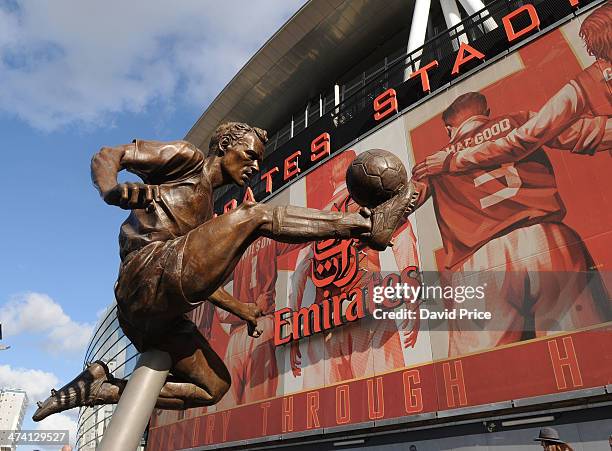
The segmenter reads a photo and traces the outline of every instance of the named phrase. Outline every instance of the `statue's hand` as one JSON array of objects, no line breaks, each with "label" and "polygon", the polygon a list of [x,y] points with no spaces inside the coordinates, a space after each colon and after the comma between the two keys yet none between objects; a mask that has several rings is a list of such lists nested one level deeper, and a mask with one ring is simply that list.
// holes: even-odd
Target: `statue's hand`
[{"label": "statue's hand", "polygon": [[118,184],[110,190],[102,195],[104,199],[108,204],[118,206],[123,209],[149,209],[153,207],[155,202],[161,200],[160,195],[160,188],[156,185],[149,185],[142,183],[127,182]]},{"label": "statue's hand", "polygon": [[262,328],[258,327],[257,319],[263,315],[261,309],[254,304],[245,304],[245,308],[246,312],[243,319],[247,322],[248,331],[248,335],[257,338],[261,336],[263,332]]}]

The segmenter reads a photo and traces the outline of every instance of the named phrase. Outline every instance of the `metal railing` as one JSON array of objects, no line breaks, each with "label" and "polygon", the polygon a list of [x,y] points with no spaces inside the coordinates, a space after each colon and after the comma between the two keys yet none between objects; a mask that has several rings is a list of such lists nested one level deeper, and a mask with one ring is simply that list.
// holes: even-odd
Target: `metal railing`
[{"label": "metal railing", "polygon": [[[422,91],[419,77],[410,79],[406,76],[434,59],[438,61],[438,67],[428,73],[432,93],[439,91],[462,79],[464,75],[458,77],[451,74],[457,53],[453,45],[458,47],[462,36],[467,36],[470,45],[485,54],[485,61],[475,60],[462,66],[462,73],[467,74],[477,67],[482,67],[495,58],[508,53],[515,48],[528,42],[528,38],[537,34],[563,20],[568,20],[586,7],[600,3],[604,0],[581,0],[578,8],[573,8],[567,0],[494,0],[483,9],[426,41],[422,47],[394,58],[392,64],[385,64],[385,69],[369,79],[364,79],[364,85],[313,122],[309,122],[308,127],[274,150],[268,149],[261,170],[261,174],[275,166],[282,165],[283,159],[296,149],[308,148],[309,144],[304,137],[315,137],[318,130],[331,132],[343,128],[353,128],[352,133],[344,132],[340,140],[335,139],[334,147],[340,148],[376,125],[363,118],[364,114],[371,115],[373,100],[388,88],[402,89],[401,109],[406,111],[431,95]],[[540,21],[540,27],[516,43],[508,42],[502,22],[502,17],[526,4],[531,4],[536,7]],[[215,193],[215,211],[222,212],[223,206],[232,199],[242,199],[244,191],[232,186],[223,188]],[[256,175],[251,186],[258,202],[269,196],[265,191],[265,183]],[[513,23],[517,29],[528,24],[526,15],[513,18]],[[483,23],[492,18],[498,25],[496,29],[486,32]],[[295,181],[310,168],[305,167]]]}]

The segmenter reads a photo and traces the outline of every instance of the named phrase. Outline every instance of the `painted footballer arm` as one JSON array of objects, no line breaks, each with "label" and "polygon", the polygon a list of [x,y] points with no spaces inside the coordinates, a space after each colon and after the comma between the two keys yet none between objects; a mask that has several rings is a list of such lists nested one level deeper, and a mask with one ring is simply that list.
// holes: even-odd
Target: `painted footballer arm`
[{"label": "painted footballer arm", "polygon": [[596,117],[584,117],[578,120],[556,138],[546,143],[546,146],[556,149],[569,150],[573,153],[592,155],[599,151],[612,151],[612,119],[604,116]]},{"label": "painted footballer arm", "polygon": [[496,166],[521,160],[544,145],[560,149],[567,149],[574,153],[592,154],[596,151],[610,149],[612,140],[612,125],[606,117],[585,117],[588,106],[583,94],[571,81],[554,95],[543,107],[521,126],[515,129],[504,137],[456,152],[443,150],[429,156],[413,168],[413,175],[418,180],[443,173],[460,173],[479,168]]},{"label": "painted footballer arm", "polygon": [[[300,251],[296,262],[296,266],[291,278],[291,290],[289,294],[289,306],[295,310],[299,310],[301,307],[308,277],[311,272],[311,268],[314,254],[311,244]],[[301,353],[298,340],[293,340],[290,344],[290,363],[293,376],[297,377],[301,375]]]},{"label": "painted footballer arm", "polygon": [[[463,150],[450,157],[449,172],[461,172],[472,169],[499,165],[517,161],[525,157],[550,141],[556,138],[582,116],[587,108],[587,103],[582,94],[572,83],[568,83],[550,99],[546,103],[537,113],[521,126],[512,131],[503,138],[493,141],[487,141],[478,146]],[[599,144],[591,141],[590,145]]]},{"label": "painted footballer arm", "polygon": [[[414,267],[417,271],[420,266],[418,257],[417,240],[410,222],[406,220],[406,223],[397,235],[394,241],[394,245],[392,249],[398,269],[403,273],[407,268]],[[401,335],[404,348],[415,347],[420,327],[420,321],[417,315],[416,319],[412,320],[407,318],[400,323],[398,327]],[[420,306],[420,302],[414,302],[406,301],[405,308],[418,312]]]},{"label": "painted footballer arm", "polygon": [[261,310],[254,304],[247,304],[240,301],[224,289],[220,287],[211,295],[208,298],[211,303],[220,308],[235,315],[248,323],[248,335],[255,337],[259,337],[263,331],[257,326],[257,318],[261,316]]},{"label": "painted footballer arm", "polygon": [[[278,275],[278,270],[275,269],[273,276],[268,278],[264,284],[262,292],[257,298],[256,303],[262,310],[264,314],[270,313],[270,307],[273,311],[276,299],[276,283]],[[278,261],[278,258],[291,252],[296,251],[305,247],[310,247],[310,243],[300,243],[296,244],[292,243],[284,243],[273,241],[274,253],[274,259]]]}]

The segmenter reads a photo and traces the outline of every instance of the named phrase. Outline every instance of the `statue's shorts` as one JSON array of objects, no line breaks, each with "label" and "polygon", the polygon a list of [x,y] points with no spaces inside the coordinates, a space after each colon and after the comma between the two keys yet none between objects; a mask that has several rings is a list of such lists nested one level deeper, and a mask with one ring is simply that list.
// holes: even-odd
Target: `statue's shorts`
[{"label": "statue's shorts", "polygon": [[127,255],[121,264],[115,290],[118,309],[117,314],[119,322],[125,334],[140,352],[152,347],[162,349],[166,338],[170,333],[174,336],[183,333],[191,334],[198,331],[195,325],[185,314],[202,303],[190,303],[183,293],[181,283],[182,257],[188,234],[171,240],[154,242]]}]

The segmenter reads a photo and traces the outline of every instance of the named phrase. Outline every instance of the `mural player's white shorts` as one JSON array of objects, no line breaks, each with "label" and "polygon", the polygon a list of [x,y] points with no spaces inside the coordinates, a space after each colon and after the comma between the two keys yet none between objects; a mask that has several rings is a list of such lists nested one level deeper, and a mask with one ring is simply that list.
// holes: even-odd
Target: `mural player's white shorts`
[{"label": "mural player's white shorts", "polygon": [[485,297],[481,300],[466,300],[460,305],[453,301],[455,308],[475,309],[491,312],[492,320],[477,320],[465,319],[449,320],[449,356],[457,356],[523,340],[583,328],[610,320],[610,304],[607,293],[600,276],[584,243],[575,231],[561,223],[542,223],[516,229],[503,236],[493,239],[478,250],[462,264],[460,270],[449,275],[453,288],[461,285],[484,286]]}]

